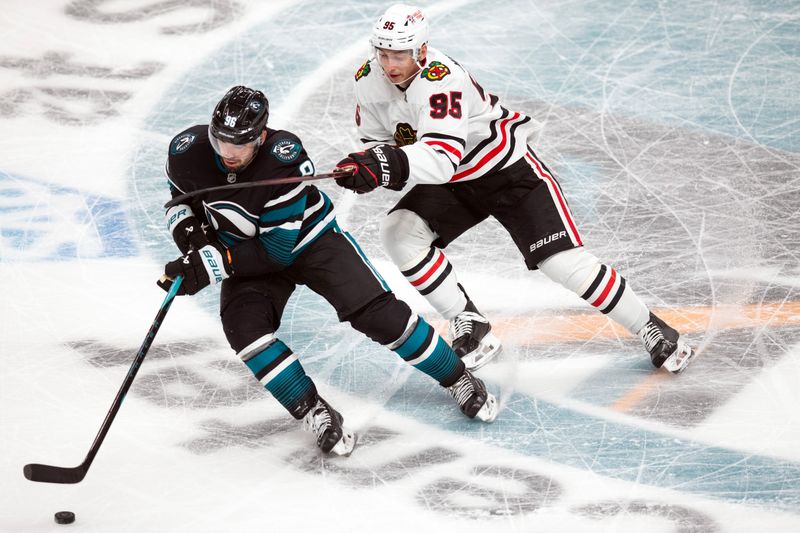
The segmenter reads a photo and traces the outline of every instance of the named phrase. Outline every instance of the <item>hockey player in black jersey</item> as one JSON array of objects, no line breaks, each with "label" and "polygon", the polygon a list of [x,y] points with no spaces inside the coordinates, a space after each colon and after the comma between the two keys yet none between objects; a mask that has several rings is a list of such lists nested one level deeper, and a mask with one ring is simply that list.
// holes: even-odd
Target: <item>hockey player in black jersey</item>
[{"label": "hockey player in black jersey", "polygon": [[536,122],[524,114],[504,108],[496,95],[488,94],[459,63],[428,45],[428,21],[420,8],[399,4],[390,7],[375,23],[370,41],[375,54],[355,73],[356,125],[364,150],[342,159],[337,168],[357,166],[356,173],[336,180],[342,186],[364,194],[380,186],[401,191],[409,181],[413,186],[390,212],[382,224],[381,237],[388,254],[408,279],[443,317],[450,320],[453,346],[469,368],[478,368],[490,360],[501,347],[487,320],[477,309],[457,280],[454,269],[441,250],[463,233],[492,215],[506,228],[531,270],[538,269],[641,338],[654,365],[679,374],[695,354],[673,329],[648,310],[621,275],[586,250],[559,183],[532,148],[538,129]]},{"label": "hockey player in black jersey", "polygon": [[[227,341],[262,384],[308,430],[313,432],[322,451],[348,456],[355,444],[354,434],[343,427],[343,417],[319,395],[313,382],[289,347],[276,337],[284,307],[297,284],[302,284],[324,297],[335,309],[339,319],[397,353],[402,358],[446,387],[466,416],[489,422],[497,415],[497,401],[480,379],[474,377],[445,341],[427,323],[396,298],[350,235],[338,227],[330,198],[311,184],[290,184],[208,192],[189,202],[173,206],[166,212],[167,226],[183,256],[165,265],[166,277],[173,279],[180,274],[185,279],[178,294],[194,294],[207,286],[221,283],[220,315]],[[297,136],[289,132],[267,128],[268,101],[262,92],[239,86],[231,88],[214,109],[210,125],[197,125],[178,134],[170,143],[166,169],[172,196],[230,183],[314,174],[314,167]],[[168,281],[159,283],[166,289],[171,285]]]}]

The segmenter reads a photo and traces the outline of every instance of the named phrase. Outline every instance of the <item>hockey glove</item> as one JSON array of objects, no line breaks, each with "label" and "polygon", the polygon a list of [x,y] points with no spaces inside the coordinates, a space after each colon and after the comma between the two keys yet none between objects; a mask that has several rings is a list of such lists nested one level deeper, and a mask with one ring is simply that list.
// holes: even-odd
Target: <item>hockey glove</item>
[{"label": "hockey glove", "polygon": [[399,191],[405,186],[409,176],[409,167],[407,155],[399,148],[384,144],[364,151],[350,154],[337,164],[335,171],[347,172],[351,174],[336,179],[336,184],[361,194],[369,192],[380,186]]},{"label": "hockey glove", "polygon": [[199,250],[210,243],[209,239],[204,228],[196,217],[191,216],[184,219],[173,228],[173,238],[181,253],[185,255],[191,250]]},{"label": "hockey glove", "polygon": [[187,254],[190,249],[198,250],[209,244],[209,240],[204,229],[199,221],[194,215],[190,207],[184,204],[180,204],[171,208],[166,214],[167,222],[167,226],[172,235],[173,239],[183,255]]},{"label": "hockey glove", "polygon": [[168,280],[159,280],[158,285],[167,292],[170,287],[173,279],[179,275],[183,276],[184,280],[178,291],[178,295],[193,295],[209,285],[217,284],[231,276],[232,270],[227,249],[216,243],[211,243],[197,250],[191,250],[184,256],[166,264],[164,273]]}]

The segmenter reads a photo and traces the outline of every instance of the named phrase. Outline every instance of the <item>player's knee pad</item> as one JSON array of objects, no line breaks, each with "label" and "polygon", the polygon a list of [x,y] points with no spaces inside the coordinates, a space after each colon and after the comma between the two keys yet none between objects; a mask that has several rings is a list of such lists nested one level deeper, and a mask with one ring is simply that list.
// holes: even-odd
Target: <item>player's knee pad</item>
[{"label": "player's knee pad", "polygon": [[392,259],[394,263],[402,269],[405,265],[416,262],[430,250],[431,245],[437,236],[420,216],[413,212],[405,209],[398,209],[388,214],[382,221],[380,231],[381,240],[384,248]]},{"label": "player's knee pad", "polygon": [[392,292],[386,292],[374,299],[365,307],[345,318],[356,330],[361,332],[374,341],[383,345],[387,345],[395,341],[403,335],[412,313],[408,305],[396,298]]},{"label": "player's knee pad", "polygon": [[221,313],[221,319],[225,335],[231,347],[238,353],[259,339],[275,332],[279,324],[279,318],[273,316],[272,307],[268,305],[265,306],[263,297],[256,293],[242,297],[224,308]]},{"label": "player's knee pad", "polygon": [[601,266],[597,258],[582,247],[579,247],[557,253],[540,262],[537,267],[551,279],[579,295],[581,294],[596,276]]}]

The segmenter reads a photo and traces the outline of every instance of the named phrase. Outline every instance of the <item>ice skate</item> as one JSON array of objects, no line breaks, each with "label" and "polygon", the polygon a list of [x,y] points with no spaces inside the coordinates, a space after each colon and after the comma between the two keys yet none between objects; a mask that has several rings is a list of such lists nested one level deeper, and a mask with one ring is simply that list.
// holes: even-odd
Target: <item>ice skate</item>
[{"label": "ice skate", "polygon": [[642,339],[651,356],[651,361],[656,368],[663,368],[675,374],[681,373],[688,365],[696,353],[691,347],[680,339],[677,331],[669,326],[651,312],[649,316],[649,320],[637,335]]},{"label": "ice skate", "polygon": [[486,318],[478,312],[472,301],[468,300],[465,309],[451,320],[449,329],[452,346],[457,355],[462,359],[468,369],[475,370],[483,366],[496,356],[501,348],[500,340],[491,333],[491,326]]},{"label": "ice skate", "polygon": [[496,399],[494,395],[488,392],[483,381],[473,375],[467,368],[457,382],[448,388],[449,392],[457,402],[462,412],[469,418],[477,418],[485,422],[492,422],[496,417],[498,413],[498,407]]},{"label": "ice skate", "polygon": [[338,455],[349,456],[355,446],[356,440],[354,433],[343,427],[343,416],[320,397],[317,397],[317,402],[309,411],[303,419],[303,428],[316,436],[319,448],[325,453],[332,453]]}]

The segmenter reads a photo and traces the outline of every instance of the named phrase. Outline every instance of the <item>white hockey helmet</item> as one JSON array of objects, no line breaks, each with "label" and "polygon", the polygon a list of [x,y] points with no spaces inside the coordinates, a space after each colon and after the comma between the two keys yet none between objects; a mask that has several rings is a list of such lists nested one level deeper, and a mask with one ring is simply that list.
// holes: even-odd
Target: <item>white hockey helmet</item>
[{"label": "white hockey helmet", "polygon": [[417,7],[404,4],[395,4],[388,8],[384,14],[375,23],[370,41],[373,47],[394,50],[411,50],[415,61],[419,61],[420,47],[428,41],[428,22],[423,12]]}]

